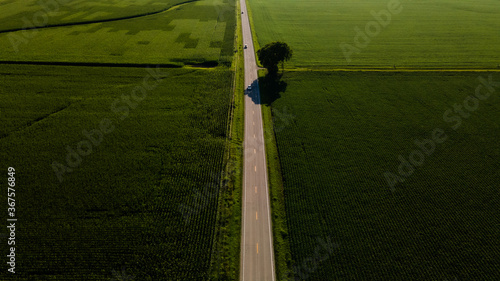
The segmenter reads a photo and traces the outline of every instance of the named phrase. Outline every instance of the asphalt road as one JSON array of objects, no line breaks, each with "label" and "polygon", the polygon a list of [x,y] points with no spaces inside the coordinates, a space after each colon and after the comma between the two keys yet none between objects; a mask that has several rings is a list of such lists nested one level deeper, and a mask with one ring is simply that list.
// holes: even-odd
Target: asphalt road
[{"label": "asphalt road", "polygon": [[243,43],[249,46],[244,50],[245,68],[245,86],[251,85],[251,89],[245,88],[245,125],[244,148],[244,167],[242,221],[242,231],[240,277],[242,281],[275,281],[274,254],[271,225],[269,193],[263,131],[262,116],[260,104],[260,96],[257,78],[257,66],[248,16],[245,0],[241,0]]}]

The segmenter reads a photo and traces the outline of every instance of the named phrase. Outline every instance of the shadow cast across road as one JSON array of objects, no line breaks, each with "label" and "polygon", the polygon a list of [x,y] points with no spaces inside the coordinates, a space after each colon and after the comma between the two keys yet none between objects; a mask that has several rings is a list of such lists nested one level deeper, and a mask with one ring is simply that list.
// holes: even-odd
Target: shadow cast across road
[{"label": "shadow cast across road", "polygon": [[[245,89],[245,95],[249,96],[255,104],[263,104],[268,106],[281,97],[281,93],[285,93],[287,87],[287,83],[281,80],[281,75],[273,77],[268,75],[258,78],[258,84],[256,79]],[[259,98],[259,91],[260,93],[260,101]]]}]

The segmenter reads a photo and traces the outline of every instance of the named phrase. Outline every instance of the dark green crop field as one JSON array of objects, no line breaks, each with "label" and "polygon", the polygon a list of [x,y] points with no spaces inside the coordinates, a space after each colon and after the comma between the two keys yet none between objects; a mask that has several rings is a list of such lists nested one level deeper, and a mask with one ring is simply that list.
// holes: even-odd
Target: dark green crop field
[{"label": "dark green crop field", "polygon": [[[109,280],[210,280],[224,274],[217,271],[228,263],[229,250],[223,253],[222,222],[233,211],[220,206],[230,204],[232,193],[228,191],[229,123],[231,114],[235,74],[232,68],[236,25],[235,2],[222,0],[178,1],[164,0],[86,1],[74,0],[20,1],[0,0],[0,168],[7,174],[8,167],[15,168],[16,188],[16,276],[5,271],[0,274],[0,280]],[[7,192],[2,192],[0,200],[7,202]],[[5,228],[0,237],[7,236]]]},{"label": "dark green crop field", "polygon": [[[137,280],[207,280],[211,260],[216,254],[213,246],[221,178],[224,172],[228,115],[230,105],[233,73],[224,67],[207,70],[179,69],[82,67],[54,66],[2,65],[0,69],[0,167],[7,181],[7,167],[14,167],[16,171],[16,196],[17,222],[16,245],[17,271],[15,280],[132,280],[119,278],[132,275]],[[1,201],[7,202],[6,187],[0,195]],[[0,274],[2,280],[8,279],[6,270]]]},{"label": "dark green crop field", "polygon": [[[500,117],[500,74],[483,72],[288,72],[283,77],[282,92],[270,99],[268,88],[263,89],[264,102],[272,101],[274,127],[282,172],[289,239],[294,267],[289,275],[304,280],[496,280],[500,278],[500,219],[498,212],[500,205],[498,186],[500,179],[500,133],[498,121]],[[287,280],[283,274],[278,280]]]}]

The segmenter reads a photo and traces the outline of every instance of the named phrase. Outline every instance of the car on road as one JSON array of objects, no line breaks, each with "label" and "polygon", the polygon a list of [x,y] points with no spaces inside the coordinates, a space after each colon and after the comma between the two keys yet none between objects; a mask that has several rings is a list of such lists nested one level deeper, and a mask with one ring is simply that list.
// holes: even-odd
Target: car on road
[{"label": "car on road", "polygon": [[247,89],[250,90],[252,89],[252,86],[250,84]]},{"label": "car on road", "polygon": [[244,47],[244,49],[247,49],[247,44],[245,44]]}]

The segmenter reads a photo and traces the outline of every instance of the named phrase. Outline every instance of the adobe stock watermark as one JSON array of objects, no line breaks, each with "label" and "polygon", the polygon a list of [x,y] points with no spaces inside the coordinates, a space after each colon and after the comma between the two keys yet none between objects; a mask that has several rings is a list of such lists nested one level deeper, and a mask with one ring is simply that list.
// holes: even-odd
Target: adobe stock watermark
[{"label": "adobe stock watermark", "polygon": [[227,12],[230,12],[230,16],[234,16],[233,15],[236,5],[236,1],[239,1],[237,0],[229,0],[225,2],[226,1],[220,0],[211,0],[209,3],[213,6],[218,16],[218,21],[223,22],[225,21],[225,16],[223,15]]},{"label": "adobe stock watermark", "polygon": [[135,280],[135,276],[133,275],[129,275],[127,272],[127,270],[124,266],[123,268],[122,266],[121,271],[112,270],[113,279],[112,277],[111,281],[131,281]]},{"label": "adobe stock watermark", "polygon": [[[395,172],[384,172],[383,175],[391,191],[395,191],[395,186],[399,183],[403,182],[414,173],[416,169],[424,164],[426,157],[430,157],[436,150],[436,144],[441,144],[449,139],[444,129],[436,128],[430,132],[429,138],[423,139],[415,139],[414,144],[419,148],[412,151],[406,159],[403,155],[398,155],[399,164]],[[477,78],[480,83],[476,88],[474,93],[468,96],[460,103],[455,103],[451,109],[447,109],[443,114],[443,122],[451,124],[451,129],[455,131],[461,127],[464,119],[471,117],[471,113],[475,112],[479,107],[481,102],[487,100],[496,91],[495,87],[500,88],[500,81],[497,82],[492,80],[492,75],[490,74],[487,80],[481,76]]]},{"label": "adobe stock watermark", "polygon": [[355,34],[353,41],[353,45],[343,42],[339,46],[342,51],[345,58],[348,63],[352,62],[351,56],[354,54],[360,54],[362,50],[368,46],[373,38],[380,34],[383,28],[385,28],[391,23],[393,15],[399,14],[403,11],[403,7],[399,0],[390,0],[387,4],[387,9],[383,9],[378,12],[372,10],[370,13],[374,20],[367,22],[363,30],[357,26],[354,28]]},{"label": "adobe stock watermark", "polygon": [[[272,111],[273,115],[272,119],[275,133],[278,133],[282,131],[292,124],[296,117],[295,115],[289,112],[286,106],[281,111],[278,109],[273,109]],[[262,138],[250,138],[247,143],[249,148],[245,150],[244,156],[247,162],[253,160],[258,154],[263,152],[265,148],[265,141],[270,138],[263,135],[266,140]]]},{"label": "adobe stock watermark", "polygon": [[34,38],[38,32],[38,28],[47,26],[49,22],[49,18],[58,12],[61,6],[64,6],[71,2],[70,0],[50,0],[46,1],[40,0],[36,2],[40,6],[40,10],[39,10],[32,14],[31,19],[26,16],[22,17],[23,25],[22,29],[20,33],[12,32],[8,34],[9,40],[15,52],[19,52],[19,46],[22,44],[28,44],[30,39]]},{"label": "adobe stock watermark", "polygon": [[142,81],[142,85],[138,85],[128,94],[122,94],[120,98],[116,98],[110,105],[110,109],[117,120],[113,121],[108,118],[101,119],[97,128],[82,131],[83,136],[82,140],[71,146],[67,144],[66,149],[67,153],[64,161],[61,163],[57,161],[53,161],[51,166],[56,176],[60,182],[63,182],[65,175],[74,171],[83,161],[84,157],[89,156],[103,141],[105,136],[113,132],[118,124],[129,116],[131,110],[137,108],[142,101],[147,98],[148,92],[156,88],[163,78],[164,79],[169,74],[161,72],[160,67],[152,68],[147,67],[146,70],[147,74]]},{"label": "adobe stock watermark", "polygon": [[311,274],[315,272],[320,264],[330,258],[333,253],[335,249],[339,248],[339,244],[332,242],[328,235],[325,240],[319,237],[316,238],[317,244],[314,250],[314,255],[310,256],[298,261],[297,265],[293,266],[292,270],[288,272],[283,272],[280,280],[305,280],[309,278]]},{"label": "adobe stock watermark", "polygon": [[[186,204],[182,203],[178,205],[178,210],[181,214],[184,220],[185,224],[189,224],[195,216],[199,214],[211,203],[215,202],[218,198],[218,194],[224,190],[228,188],[229,181],[228,177],[229,175],[224,170],[216,173],[214,172],[209,172],[210,179],[201,190],[197,188],[194,189],[192,195],[192,200]],[[227,170],[230,171],[235,168],[235,162],[229,161]]]},{"label": "adobe stock watermark", "polygon": [[277,134],[278,133],[280,132],[290,125],[294,121],[296,117],[293,113],[289,113],[288,109],[285,105],[281,111],[278,109],[273,109],[272,111],[273,115],[272,120],[273,118],[274,130]]},{"label": "adobe stock watermark", "polygon": [[[194,189],[192,195],[192,200],[188,203],[182,203],[178,205],[178,210],[181,214],[186,224],[190,223],[196,215],[200,214],[209,204],[218,198],[218,194],[227,188],[229,183],[228,176],[224,170],[217,173],[211,172],[209,181],[202,189],[196,188]],[[282,110],[284,111],[274,110],[273,122],[276,124],[277,120],[281,124],[275,128],[275,132],[280,132],[292,123],[296,115],[289,113],[286,107]],[[265,144],[263,138],[251,138],[248,147],[244,153],[245,161],[251,161],[256,155],[256,153],[264,151]],[[228,171],[235,169],[235,163],[231,161],[228,164]]]}]

